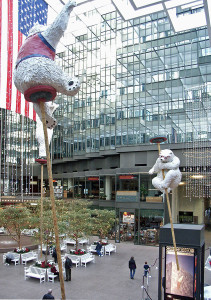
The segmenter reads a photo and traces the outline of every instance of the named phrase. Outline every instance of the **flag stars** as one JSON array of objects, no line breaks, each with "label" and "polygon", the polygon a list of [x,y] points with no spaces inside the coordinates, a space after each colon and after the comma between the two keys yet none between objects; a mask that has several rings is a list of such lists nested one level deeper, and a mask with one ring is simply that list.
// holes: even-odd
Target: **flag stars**
[{"label": "flag stars", "polygon": [[47,16],[48,6],[44,0],[19,0],[19,14],[20,12],[19,19],[19,30],[25,35],[27,35],[30,28],[37,22],[38,22],[43,25],[47,24]]}]

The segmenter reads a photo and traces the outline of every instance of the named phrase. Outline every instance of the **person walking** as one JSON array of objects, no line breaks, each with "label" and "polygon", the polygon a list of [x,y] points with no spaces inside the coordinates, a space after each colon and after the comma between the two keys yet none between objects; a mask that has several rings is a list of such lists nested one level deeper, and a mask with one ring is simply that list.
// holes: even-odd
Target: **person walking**
[{"label": "person walking", "polygon": [[132,256],[129,261],[130,276],[131,279],[134,279],[134,277],[136,269],[136,264],[133,256]]},{"label": "person walking", "polygon": [[144,267],[144,275],[146,278],[149,271],[150,271],[150,267],[147,262],[145,262]]},{"label": "person walking", "polygon": [[65,281],[71,281],[71,275],[72,261],[68,256],[66,253],[65,258],[65,267],[66,277]]},{"label": "person walking", "polygon": [[53,295],[52,294],[52,289],[49,289],[47,294],[44,295],[42,299],[55,299]]}]

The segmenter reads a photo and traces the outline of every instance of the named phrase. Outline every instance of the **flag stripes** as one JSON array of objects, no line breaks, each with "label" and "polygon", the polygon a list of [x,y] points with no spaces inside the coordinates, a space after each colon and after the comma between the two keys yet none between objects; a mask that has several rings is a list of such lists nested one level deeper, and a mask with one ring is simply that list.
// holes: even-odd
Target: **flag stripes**
[{"label": "flag stripes", "polygon": [[0,108],[11,110],[19,114],[21,114],[31,119],[36,120],[36,114],[33,108],[33,104],[25,101],[24,97],[15,87],[13,81],[13,71],[19,50],[30,28],[37,22],[43,25],[47,24],[47,18],[48,4],[43,0],[0,0]]},{"label": "flag stripes", "polygon": [[12,80],[13,64],[13,4],[13,0],[8,0],[8,17],[7,36],[7,81],[6,100],[6,109],[11,110],[12,90]]}]

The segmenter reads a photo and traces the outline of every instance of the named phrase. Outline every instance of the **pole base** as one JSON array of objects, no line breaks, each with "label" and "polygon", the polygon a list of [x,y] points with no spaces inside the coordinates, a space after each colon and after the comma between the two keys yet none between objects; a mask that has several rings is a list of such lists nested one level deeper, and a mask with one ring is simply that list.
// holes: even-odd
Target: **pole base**
[{"label": "pole base", "polygon": [[55,98],[57,93],[56,89],[50,86],[44,85],[40,85],[32,87],[25,91],[24,96],[25,98],[28,102],[39,103],[40,101],[45,102],[53,101]]},{"label": "pole base", "polygon": [[160,136],[156,137],[150,139],[150,143],[154,143],[159,144],[164,142],[168,139],[165,137],[158,137]]},{"label": "pole base", "polygon": [[42,165],[47,164],[47,159],[41,158],[37,158],[39,159],[35,159],[35,163],[36,162]]}]

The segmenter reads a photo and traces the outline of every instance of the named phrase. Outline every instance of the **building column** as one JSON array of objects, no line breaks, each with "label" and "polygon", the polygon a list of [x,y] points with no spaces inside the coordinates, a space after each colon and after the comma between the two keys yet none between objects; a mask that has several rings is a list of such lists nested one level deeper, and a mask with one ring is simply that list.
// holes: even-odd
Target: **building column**
[{"label": "building column", "polygon": [[178,217],[177,219],[178,213],[178,204],[179,206],[178,199],[178,187],[172,190],[172,202],[171,207],[172,205],[171,209],[172,213],[172,219],[173,223],[178,223]]},{"label": "building column", "polygon": [[4,195],[9,195],[9,179],[5,178],[7,179],[4,179],[3,186]]},{"label": "building column", "polygon": [[73,192],[69,194],[73,197],[74,193],[74,179],[72,178],[68,178],[68,191],[71,192],[69,191]]},{"label": "building column", "polygon": [[68,178],[68,189],[72,189],[74,186],[73,178]]},{"label": "building column", "polygon": [[106,176],[105,179],[105,190],[106,200],[111,200],[112,190],[112,183],[111,176]]}]

